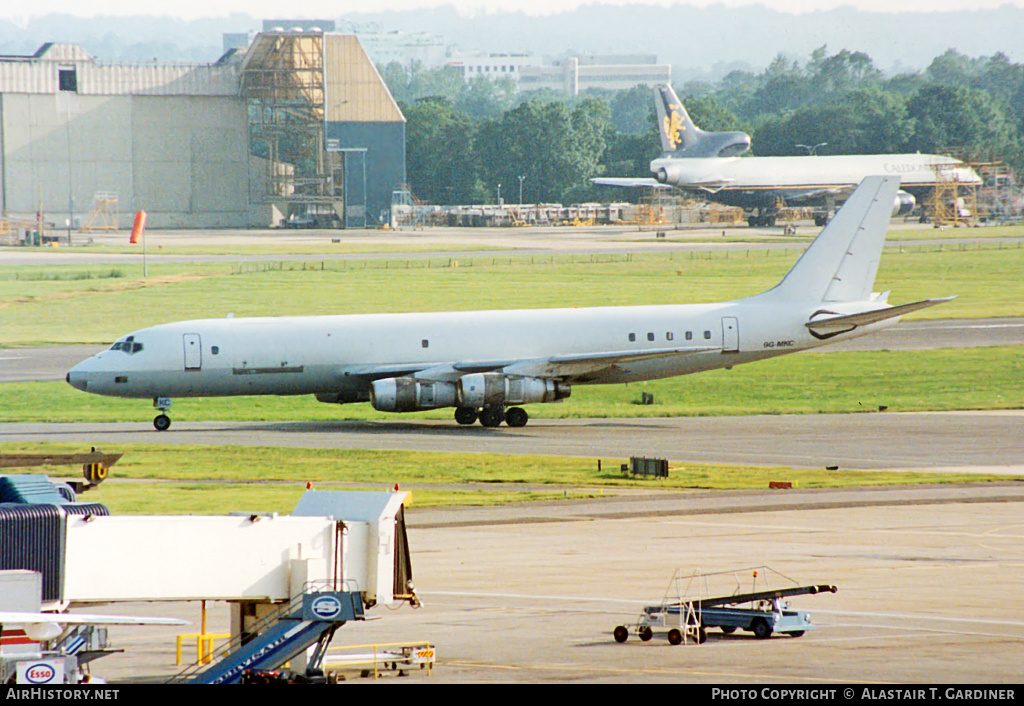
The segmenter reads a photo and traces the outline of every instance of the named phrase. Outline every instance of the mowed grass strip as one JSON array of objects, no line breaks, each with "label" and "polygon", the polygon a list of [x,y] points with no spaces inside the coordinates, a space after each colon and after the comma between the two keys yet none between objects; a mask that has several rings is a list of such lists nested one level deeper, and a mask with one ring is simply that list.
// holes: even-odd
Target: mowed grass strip
[{"label": "mowed grass strip", "polygon": [[[884,406],[893,412],[1004,409],[1024,409],[1024,348],[991,348],[828,353],[802,353],[723,370],[629,385],[575,386],[571,397],[559,403],[528,405],[528,410],[535,418],[609,418],[870,412]],[[0,384],[0,422],[136,422],[149,425],[155,413],[149,400],[125,400],[81,393],[62,382]],[[368,404],[335,405],[320,403],[308,395],[175,399],[170,415],[176,421],[238,421],[251,422],[398,419],[398,415],[377,412]],[[451,408],[405,415],[401,418],[452,419]],[[644,392],[653,395],[653,404],[640,404]]]},{"label": "mowed grass strip", "polygon": [[[640,489],[684,492],[696,489],[764,489],[770,481],[790,481],[798,488],[820,488],[901,484],[977,482],[1008,480],[997,475],[908,473],[696,464],[670,460],[670,478],[655,481],[632,479],[618,469],[626,459],[603,459],[600,472],[596,458],[367,450],[335,450],[263,447],[150,445],[104,445],[102,452],[126,454],[111,470],[107,482],[81,496],[82,500],[105,503],[115,514],[223,514],[227,512],[290,512],[309,484],[320,490],[338,489],[386,491],[398,486],[413,493],[413,506],[488,505],[527,501],[577,499]],[[80,445],[61,443],[32,444],[0,442],[0,453],[82,453]],[[72,478],[79,470],[66,467],[38,467],[31,471],[55,478]]]},{"label": "mowed grass strip", "polygon": [[[150,266],[150,278],[142,279],[140,266],[0,266],[0,347],[86,343],[106,344],[131,331],[165,322],[220,316],[263,316],[692,303],[720,301],[754,295],[775,285],[796,261],[799,249],[654,253],[650,254],[530,255],[409,260],[243,263]],[[1024,247],[998,249],[989,243],[966,250],[915,245],[889,251],[883,256],[875,290],[892,290],[891,303],[898,304],[931,297],[958,295],[953,302],[914,314],[916,318],[976,318],[1024,316]]]}]

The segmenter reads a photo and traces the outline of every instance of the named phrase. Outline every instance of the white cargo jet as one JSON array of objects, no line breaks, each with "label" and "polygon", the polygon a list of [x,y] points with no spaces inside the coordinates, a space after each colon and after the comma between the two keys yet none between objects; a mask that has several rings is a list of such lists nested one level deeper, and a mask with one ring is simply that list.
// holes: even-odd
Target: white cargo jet
[{"label": "white cargo jet", "polygon": [[817,206],[815,223],[823,226],[836,203],[841,203],[864,177],[872,175],[900,176],[903,186],[896,194],[892,205],[894,215],[905,215],[941,181],[971,187],[982,184],[979,175],[964,162],[947,156],[914,153],[908,154],[763,157],[740,157],[750,148],[751,138],[743,132],[704,132],[694,125],[670,85],[654,87],[662,154],[650,163],[651,178],[602,177],[590,180],[597,184],[622,187],[677,188],[694,192],[711,201],[742,208],[752,214],[747,218],[750,226],[774,226],[780,202],[790,206]]},{"label": "white cargo jet", "polygon": [[520,427],[527,423],[528,413],[519,405],[555,401],[568,397],[573,385],[624,383],[676,376],[761,360],[859,336],[894,322],[900,315],[949,300],[931,299],[894,307],[872,290],[899,181],[898,177],[870,177],[864,181],[833,220],[818,236],[779,285],[760,295],[728,302],[704,304],[464,312],[209,319],[166,324],[137,331],[71,369],[66,382],[85,392],[129,398],[152,398],[161,413],[153,422],[159,431],[171,425],[166,412],[172,397],[313,394],[321,402],[343,403],[369,401],[378,410],[395,413],[454,406],[457,423]]}]

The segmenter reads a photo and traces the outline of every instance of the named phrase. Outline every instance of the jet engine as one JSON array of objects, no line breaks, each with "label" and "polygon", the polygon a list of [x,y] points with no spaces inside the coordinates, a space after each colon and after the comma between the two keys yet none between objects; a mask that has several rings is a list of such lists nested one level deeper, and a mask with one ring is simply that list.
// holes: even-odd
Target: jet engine
[{"label": "jet engine", "polygon": [[569,397],[572,391],[568,385],[551,380],[523,377],[512,377],[499,373],[477,373],[463,376],[459,382],[459,398],[464,406],[477,408],[498,407],[531,403],[551,402]]},{"label": "jet engine", "polygon": [[379,411],[390,412],[404,412],[453,406],[457,405],[457,392],[455,383],[418,380],[412,377],[378,379],[371,384],[370,400],[373,407]]},{"label": "jet engine", "polygon": [[666,164],[659,167],[653,171],[654,178],[660,183],[665,184],[679,184],[682,177],[681,169],[676,165],[670,164]]},{"label": "jet engine", "polygon": [[916,205],[916,200],[913,195],[900,189],[896,194],[892,216],[901,216],[909,214]]}]

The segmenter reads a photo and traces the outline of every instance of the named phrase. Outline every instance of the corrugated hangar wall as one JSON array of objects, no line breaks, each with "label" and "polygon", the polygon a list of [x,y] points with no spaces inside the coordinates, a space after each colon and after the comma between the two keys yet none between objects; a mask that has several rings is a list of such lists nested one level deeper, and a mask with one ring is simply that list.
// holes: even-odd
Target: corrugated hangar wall
[{"label": "corrugated hangar wall", "polygon": [[89,212],[96,192],[116,192],[119,210],[124,218],[139,210],[147,210],[151,227],[224,227],[252,225],[262,215],[248,206],[248,155],[245,105],[235,98],[208,96],[96,96],[62,92],[54,94],[6,94],[1,97],[3,145],[3,210],[11,214],[31,214],[40,209],[60,227],[72,206],[77,219]]},{"label": "corrugated hangar wall", "polygon": [[[406,180],[405,157],[405,119],[376,69],[354,35],[327,35],[324,50],[325,90],[325,132],[328,148],[346,152],[346,190],[351,198],[365,183],[365,222],[368,227],[388,222],[392,191],[404,186]],[[361,181],[365,171],[365,182]]]},{"label": "corrugated hangar wall", "polygon": [[[270,223],[271,205],[280,197],[267,187],[273,174],[295,172],[296,164],[276,163],[250,151],[251,108],[240,93],[240,79],[258,44],[272,44],[276,37],[259,35],[243,61],[229,54],[213,65],[133,65],[100,63],[75,44],[46,44],[33,56],[0,58],[0,207],[7,215],[33,218],[36,212],[61,229],[71,213],[77,222],[85,221],[97,194],[115,194],[122,228],[128,226],[135,211],[146,210],[150,227],[265,227]],[[354,35],[322,36],[323,104],[307,106],[320,123],[323,172],[315,174],[333,193],[313,196],[295,191],[296,199],[335,201],[331,179],[336,165],[344,176],[346,226],[376,225],[390,208],[391,192],[405,183],[405,118]],[[286,85],[303,77],[286,78],[277,67],[261,76],[282,78]],[[340,153],[323,157],[323,151]]]}]

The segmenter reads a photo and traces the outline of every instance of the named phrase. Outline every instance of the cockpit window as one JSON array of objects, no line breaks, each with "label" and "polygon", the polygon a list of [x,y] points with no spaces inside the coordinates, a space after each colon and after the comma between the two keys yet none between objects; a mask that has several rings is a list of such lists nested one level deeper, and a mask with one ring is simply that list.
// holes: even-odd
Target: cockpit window
[{"label": "cockpit window", "polygon": [[134,341],[134,336],[127,336],[124,340],[115,342],[112,346],[110,350],[119,350],[129,354],[134,354],[143,350],[143,344],[139,342]]}]

